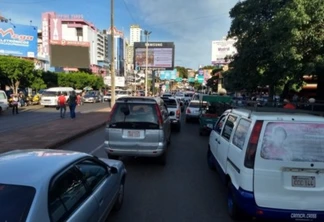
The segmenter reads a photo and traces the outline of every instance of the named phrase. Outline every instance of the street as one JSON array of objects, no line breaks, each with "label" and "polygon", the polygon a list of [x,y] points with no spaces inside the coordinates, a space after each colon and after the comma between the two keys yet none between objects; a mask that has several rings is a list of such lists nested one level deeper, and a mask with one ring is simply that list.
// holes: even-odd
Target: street
[{"label": "street", "polygon": [[[22,112],[17,115],[12,115],[11,108],[0,115],[0,133],[16,130],[21,128],[33,126],[56,120],[60,118],[59,112],[53,107],[45,107],[40,106],[31,107],[26,111]],[[85,104],[76,108],[76,112],[87,112],[96,110],[108,107],[108,103],[97,103],[93,104]],[[69,110],[67,106],[66,118],[69,114]]]},{"label": "street", "polygon": [[[154,160],[145,159],[125,158],[122,159],[128,172],[126,183],[124,204],[120,212],[110,214],[109,222],[153,222],[195,222],[199,221],[208,222],[228,222],[232,221],[229,217],[226,211],[226,189],[220,181],[218,174],[208,169],[206,161],[206,153],[208,141],[208,137],[200,137],[198,131],[198,123],[187,124],[183,122],[181,133],[173,133],[166,166],[161,166],[155,163]],[[98,130],[66,145],[60,148],[64,149],[80,151],[91,153],[100,157],[106,157],[103,147],[104,135],[104,127]]]}]

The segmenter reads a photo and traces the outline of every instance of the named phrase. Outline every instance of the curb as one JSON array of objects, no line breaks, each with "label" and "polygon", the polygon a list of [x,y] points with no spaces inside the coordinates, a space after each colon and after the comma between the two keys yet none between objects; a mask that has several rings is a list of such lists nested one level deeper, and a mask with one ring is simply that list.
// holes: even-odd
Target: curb
[{"label": "curb", "polygon": [[49,145],[44,149],[55,149],[70,142],[83,136],[100,128],[106,125],[107,121],[100,123],[90,128],[88,128],[79,132],[64,139]]}]

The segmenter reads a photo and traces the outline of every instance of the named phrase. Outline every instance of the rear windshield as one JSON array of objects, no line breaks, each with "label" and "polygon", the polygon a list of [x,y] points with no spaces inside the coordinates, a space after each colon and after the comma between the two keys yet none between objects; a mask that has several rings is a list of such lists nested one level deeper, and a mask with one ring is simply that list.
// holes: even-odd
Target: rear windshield
[{"label": "rear windshield", "polygon": [[9,221],[7,222],[14,221],[21,222],[26,221],[31,205],[33,201],[36,190],[32,187],[14,185],[0,184],[0,215],[1,221]]},{"label": "rear windshield", "polygon": [[1,100],[6,99],[6,97],[5,93],[1,92],[0,93],[0,98]]},{"label": "rear windshield", "polygon": [[177,108],[177,104],[176,100],[172,99],[164,99],[163,98],[164,102],[168,108]]},{"label": "rear windshield", "polygon": [[284,160],[288,161],[309,162],[324,162],[324,124],[316,123],[281,123],[271,122],[266,125],[264,137],[262,144],[261,155],[262,158],[270,160]]},{"label": "rear windshield", "polygon": [[110,124],[109,122],[110,127],[115,128],[125,128],[148,129],[158,129],[159,127],[158,120],[155,108],[156,107],[152,104],[135,104],[131,103],[133,104],[116,104],[116,108],[114,112],[112,114]]},{"label": "rear windshield", "polygon": [[59,94],[56,92],[50,91],[47,91],[43,92],[42,96],[45,97],[55,97]]},{"label": "rear windshield", "polygon": [[206,108],[207,107],[207,103],[192,102],[189,104],[189,107],[194,108],[200,108],[201,107]]}]

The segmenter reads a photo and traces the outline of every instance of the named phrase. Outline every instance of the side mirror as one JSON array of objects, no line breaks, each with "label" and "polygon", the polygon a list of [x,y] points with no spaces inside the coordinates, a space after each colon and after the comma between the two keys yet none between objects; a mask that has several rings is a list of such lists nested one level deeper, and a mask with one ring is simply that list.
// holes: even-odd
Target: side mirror
[{"label": "side mirror", "polygon": [[117,174],[118,172],[117,168],[115,167],[110,167],[110,173],[113,174]]},{"label": "side mirror", "polygon": [[169,116],[171,116],[175,115],[175,112],[173,111],[172,110],[169,114]]}]

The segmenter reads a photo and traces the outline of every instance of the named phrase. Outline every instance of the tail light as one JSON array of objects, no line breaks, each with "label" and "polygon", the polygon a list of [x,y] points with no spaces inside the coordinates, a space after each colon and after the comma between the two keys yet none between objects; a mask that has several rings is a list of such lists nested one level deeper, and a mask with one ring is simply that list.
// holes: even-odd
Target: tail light
[{"label": "tail light", "polygon": [[161,112],[158,104],[155,104],[155,108],[157,113],[158,121],[158,125],[159,123],[160,129],[163,125],[163,120],[162,113]]},{"label": "tail light", "polygon": [[179,108],[176,112],[176,117],[180,117],[180,113],[181,113]]},{"label": "tail light", "polygon": [[190,114],[191,112],[189,108],[186,110],[186,113]]},{"label": "tail light", "polygon": [[111,120],[112,116],[114,113],[117,107],[117,103],[116,105],[115,103],[111,111],[108,119],[108,124]]},{"label": "tail light", "polygon": [[244,166],[248,168],[252,169],[254,168],[255,158],[257,148],[261,130],[263,125],[263,121],[256,121],[251,134],[246,152],[244,163]]}]

